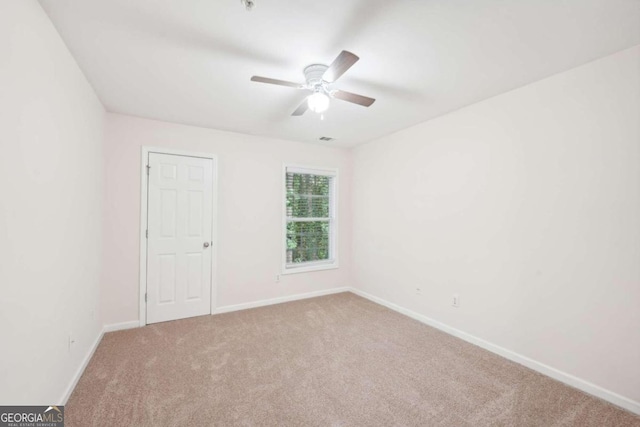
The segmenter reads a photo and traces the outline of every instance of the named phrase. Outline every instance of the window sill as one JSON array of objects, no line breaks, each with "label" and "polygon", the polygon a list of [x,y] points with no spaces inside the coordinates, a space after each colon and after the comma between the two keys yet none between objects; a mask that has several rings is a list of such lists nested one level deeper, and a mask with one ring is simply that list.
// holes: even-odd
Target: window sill
[{"label": "window sill", "polygon": [[281,274],[285,275],[309,272],[326,270],[335,269],[339,268],[337,260],[330,262],[312,263],[300,265],[299,267],[284,267]]}]

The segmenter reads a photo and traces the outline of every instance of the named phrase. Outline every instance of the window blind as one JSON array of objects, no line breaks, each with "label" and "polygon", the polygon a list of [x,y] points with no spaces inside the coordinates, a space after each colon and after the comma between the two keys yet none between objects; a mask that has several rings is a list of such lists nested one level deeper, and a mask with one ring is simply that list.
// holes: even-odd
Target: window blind
[{"label": "window blind", "polygon": [[318,175],[297,170],[293,171],[286,170],[286,239],[287,243],[286,262],[287,266],[296,266],[305,263],[326,261],[332,258],[331,250],[333,235],[333,176],[323,175]]}]

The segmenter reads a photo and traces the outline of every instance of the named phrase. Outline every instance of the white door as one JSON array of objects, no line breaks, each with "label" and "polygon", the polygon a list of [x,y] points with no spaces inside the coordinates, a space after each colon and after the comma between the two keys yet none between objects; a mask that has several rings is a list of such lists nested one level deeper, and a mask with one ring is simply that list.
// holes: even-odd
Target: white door
[{"label": "white door", "polygon": [[211,280],[213,244],[212,238],[213,164],[212,159],[155,153],[148,153],[148,177],[147,304],[147,324],[207,314],[211,313]]}]

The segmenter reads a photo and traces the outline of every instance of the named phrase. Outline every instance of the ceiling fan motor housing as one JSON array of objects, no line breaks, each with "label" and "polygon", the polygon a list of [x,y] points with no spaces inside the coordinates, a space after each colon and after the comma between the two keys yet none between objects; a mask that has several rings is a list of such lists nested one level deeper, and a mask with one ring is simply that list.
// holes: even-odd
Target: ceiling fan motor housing
[{"label": "ceiling fan motor housing", "polygon": [[328,68],[328,66],[320,64],[313,64],[308,66],[304,69],[304,73],[307,84],[309,88],[316,91],[319,87],[323,87],[323,82],[322,78],[325,72]]}]

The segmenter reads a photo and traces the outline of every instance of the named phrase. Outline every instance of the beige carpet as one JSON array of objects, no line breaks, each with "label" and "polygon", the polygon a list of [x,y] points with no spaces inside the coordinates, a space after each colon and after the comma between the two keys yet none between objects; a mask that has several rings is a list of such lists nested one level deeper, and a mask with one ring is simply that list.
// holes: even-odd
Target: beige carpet
[{"label": "beige carpet", "polygon": [[67,426],[416,426],[640,426],[639,417],[493,354],[352,294],[345,293],[232,313],[188,319],[106,334],[65,408]]}]

